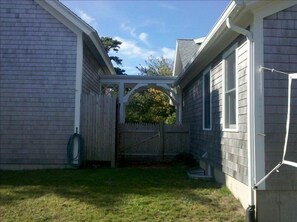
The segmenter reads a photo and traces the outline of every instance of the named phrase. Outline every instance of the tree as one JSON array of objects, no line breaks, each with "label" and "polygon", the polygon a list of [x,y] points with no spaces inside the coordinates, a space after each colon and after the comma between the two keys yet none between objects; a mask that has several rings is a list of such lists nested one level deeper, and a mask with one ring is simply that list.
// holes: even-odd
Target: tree
[{"label": "tree", "polygon": [[[122,42],[117,40],[110,37],[101,37],[101,40],[106,52],[107,52],[108,55],[111,52],[119,53],[118,52],[120,48],[120,44],[121,46]],[[121,59],[117,56],[111,56],[109,55],[110,60],[115,62],[116,65],[121,66],[122,66],[122,59]],[[120,68],[121,67],[114,67],[115,70],[118,75],[125,75],[125,70]]]},{"label": "tree", "polygon": [[167,124],[171,124],[175,122],[175,118],[173,118],[175,115],[175,106],[170,105],[168,97],[162,92],[155,89],[151,88],[149,89],[135,94],[126,108],[126,122],[139,123],[158,123],[163,122]]},{"label": "tree", "polygon": [[[157,89],[151,88],[141,92],[135,93],[130,102],[126,108],[126,122],[141,123],[158,123],[163,122],[167,124],[171,124],[175,123],[175,107],[170,104],[169,97],[164,93]],[[173,61],[169,59],[163,57],[157,58],[150,56],[147,61],[145,61],[146,66],[135,67],[140,71],[140,75],[157,76],[171,76],[173,68]]]},{"label": "tree", "polygon": [[146,65],[144,66],[140,65],[135,67],[140,71],[140,75],[155,76],[172,76],[173,66],[173,60],[163,57],[158,58],[151,56],[145,62]]}]

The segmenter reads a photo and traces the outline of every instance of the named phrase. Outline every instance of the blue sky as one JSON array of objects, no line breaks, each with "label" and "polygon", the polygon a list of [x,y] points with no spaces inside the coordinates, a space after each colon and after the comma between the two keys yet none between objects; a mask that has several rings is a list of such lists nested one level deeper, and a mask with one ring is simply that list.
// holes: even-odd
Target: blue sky
[{"label": "blue sky", "polygon": [[94,0],[90,1],[86,0],[62,0],[60,1],[97,30],[99,36],[106,36],[118,39],[122,42],[121,49],[117,54],[123,61],[123,69],[125,69],[127,74],[138,74],[136,66],[140,65],[145,65],[145,60],[151,55],[155,57],[163,56],[167,58],[174,59],[174,55],[176,43],[176,39],[198,38],[206,36],[225,9],[228,4],[229,0],[219,0],[213,1],[209,0],[183,1],[155,1],[118,1]]}]

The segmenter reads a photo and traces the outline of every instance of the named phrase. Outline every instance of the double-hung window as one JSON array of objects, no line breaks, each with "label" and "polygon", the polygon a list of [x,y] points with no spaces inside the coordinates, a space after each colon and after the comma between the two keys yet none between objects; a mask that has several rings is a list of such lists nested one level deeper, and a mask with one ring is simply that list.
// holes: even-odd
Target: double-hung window
[{"label": "double-hung window", "polygon": [[223,59],[224,66],[223,85],[223,96],[224,96],[223,100],[224,102],[223,107],[224,125],[224,129],[229,130],[236,130],[238,121],[237,114],[237,77],[236,56],[236,45],[229,50],[229,51],[224,54]]},{"label": "double-hung window", "polygon": [[211,109],[211,80],[210,69],[207,69],[203,74],[203,130],[211,130],[211,125],[212,123],[211,118],[212,120]]}]

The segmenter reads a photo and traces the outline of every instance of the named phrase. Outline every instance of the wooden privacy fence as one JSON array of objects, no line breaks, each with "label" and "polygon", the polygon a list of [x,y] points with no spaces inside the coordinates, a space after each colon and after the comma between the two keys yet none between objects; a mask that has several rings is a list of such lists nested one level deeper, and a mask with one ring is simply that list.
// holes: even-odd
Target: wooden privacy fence
[{"label": "wooden privacy fence", "polygon": [[144,158],[161,159],[170,159],[180,153],[185,152],[189,152],[189,125],[174,125],[152,124],[119,124],[118,129],[119,136],[118,141],[118,151],[117,149],[118,158],[133,159],[139,160]]},{"label": "wooden privacy fence", "polygon": [[115,165],[115,143],[116,135],[115,137],[116,121],[116,97],[108,96],[86,94],[82,94],[81,101],[81,133],[84,143],[84,161],[111,161],[111,166],[114,167]]}]

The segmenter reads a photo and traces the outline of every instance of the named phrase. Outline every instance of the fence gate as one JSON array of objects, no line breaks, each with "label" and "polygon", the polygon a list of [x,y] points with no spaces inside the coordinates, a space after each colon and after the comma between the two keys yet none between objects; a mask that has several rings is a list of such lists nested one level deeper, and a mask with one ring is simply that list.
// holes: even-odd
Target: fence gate
[{"label": "fence gate", "polygon": [[135,160],[150,159],[157,160],[170,159],[174,158],[178,154],[184,152],[189,152],[189,125],[175,125],[153,124],[118,124],[118,133],[117,156],[118,159],[125,158],[123,159]]},{"label": "fence gate", "polygon": [[82,94],[81,103],[81,128],[80,132],[82,136],[84,143],[84,161],[110,161],[113,168],[115,165],[115,143],[116,135],[115,137],[116,123],[116,97],[99,95]]}]

